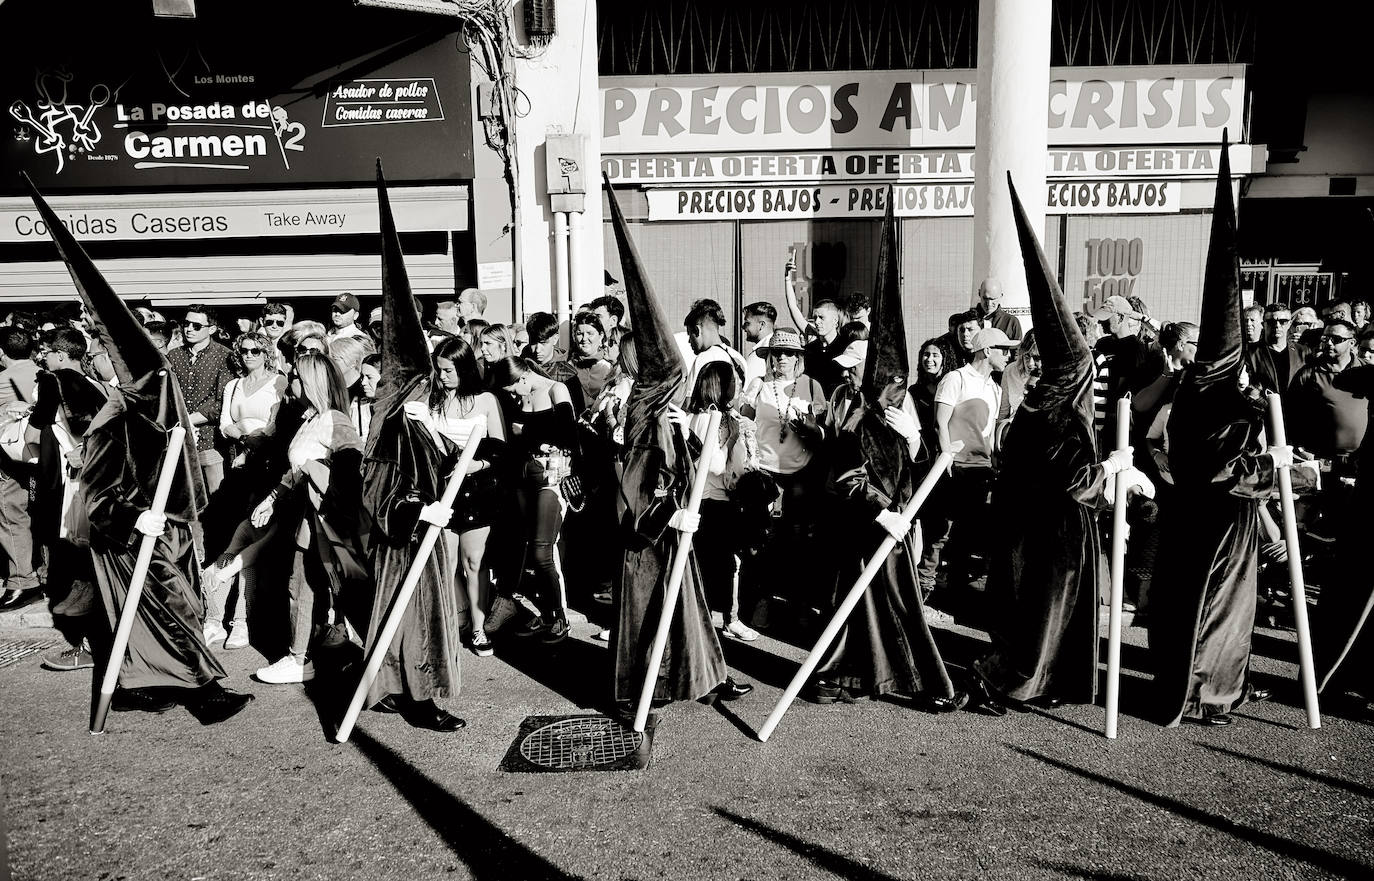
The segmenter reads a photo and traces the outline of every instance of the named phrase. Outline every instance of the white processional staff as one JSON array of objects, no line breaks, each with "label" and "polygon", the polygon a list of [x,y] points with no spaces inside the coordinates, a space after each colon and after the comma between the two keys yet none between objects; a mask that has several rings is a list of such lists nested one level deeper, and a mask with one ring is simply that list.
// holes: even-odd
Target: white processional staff
[{"label": "white processional staff", "polygon": [[[138,610],[152,556],[159,537],[145,534],[141,537],[138,552],[102,681],[99,696],[91,718],[90,733],[95,735],[103,734],[106,720]],[[182,450],[186,433],[184,427],[178,424],[169,430],[167,445],[149,513],[163,515],[176,470],[182,459]]]},{"label": "white processional staff", "polygon": [[[1120,663],[1125,561],[1127,534],[1127,467],[1114,474],[1113,524],[1111,549],[1107,667],[1105,737],[1116,740],[1119,712]],[[1125,451],[1129,446],[1129,433],[1131,414],[1131,395],[1127,392],[1117,401],[1116,426],[1116,452]]]},{"label": "white processional staff", "polygon": [[[889,534],[883,540],[823,631],[817,643],[787,686],[778,702],[757,733],[760,742],[766,742],[817,666],[876,575],[899,542]],[[900,512],[909,529],[920,508],[940,478],[945,474],[953,459],[953,455],[963,448],[962,442],[954,441],[950,448],[940,454],[916,492]]]},{"label": "white processional staff", "polygon": [[[679,536],[650,655],[649,662],[633,725],[634,732],[642,733],[645,729],[671,623],[677,604],[691,549],[693,533],[682,532]],[[709,465],[718,440],[721,412],[713,408],[709,411],[707,428],[703,440],[703,447],[698,459],[693,483],[685,510],[693,514],[698,513],[709,472]]]},{"label": "white processional staff", "polygon": [[[1290,469],[1286,467],[1277,470],[1291,592],[1299,654],[1299,675],[1303,691],[1308,727],[1315,730],[1321,727],[1318,699],[1305,592],[1305,585],[1294,504]],[[1286,433],[1280,395],[1270,392],[1267,397],[1271,426],[1271,437],[1274,447],[1286,447]]]},{"label": "white processional staff", "polygon": [[[409,570],[395,596],[389,613],[368,656],[362,677],[336,734],[336,742],[343,743],[347,741],[362,709],[368,692],[382,665],[441,532],[445,527],[428,523]],[[451,508],[474,459],[479,444],[486,432],[485,426],[480,424],[473,427],[439,503],[442,507]]]}]

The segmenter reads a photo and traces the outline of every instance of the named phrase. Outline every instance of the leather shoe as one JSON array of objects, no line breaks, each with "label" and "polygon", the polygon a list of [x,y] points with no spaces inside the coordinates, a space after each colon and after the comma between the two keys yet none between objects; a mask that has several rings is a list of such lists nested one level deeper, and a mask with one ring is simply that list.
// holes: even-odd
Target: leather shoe
[{"label": "leather shoe", "polygon": [[466,721],[447,712],[440,708],[431,700],[411,702],[401,710],[402,717],[413,727],[426,729],[444,733],[450,733],[466,727]]},{"label": "leather shoe", "polygon": [[1250,702],[1262,702],[1270,700],[1273,696],[1273,689],[1265,688],[1258,688],[1250,690],[1249,699]]},{"label": "leather shoe", "polygon": [[1208,715],[1199,718],[1187,717],[1184,719],[1190,723],[1208,727],[1223,727],[1228,726],[1234,723],[1234,718],[1228,714],[1223,713],[1219,714]]},{"label": "leather shoe", "polygon": [[110,709],[116,712],[144,712],[156,714],[166,713],[176,706],[176,702],[149,689],[141,688],[115,690]]},{"label": "leather shoe", "polygon": [[936,696],[926,699],[929,706],[936,714],[942,714],[955,712],[964,708],[969,704],[970,697],[967,691],[956,691],[953,696],[948,697],[942,696]]},{"label": "leather shoe", "polygon": [[235,715],[254,699],[254,695],[228,691],[216,683],[212,683],[199,689],[193,698],[187,702],[187,709],[204,725],[210,725],[225,721]]},{"label": "leather shoe", "polygon": [[1067,702],[1063,698],[1051,696],[1045,696],[1038,699],[1034,702],[1039,708],[1052,710],[1063,706]]},{"label": "leather shoe", "polygon": [[822,679],[815,679],[807,690],[807,699],[815,703],[823,705],[837,703],[855,704],[855,697],[845,688],[831,681]]},{"label": "leather shoe", "polygon": [[388,694],[372,705],[369,709],[374,712],[389,714],[395,714],[401,711],[397,695],[392,694]]},{"label": "leather shoe", "polygon": [[1003,717],[1008,714],[1008,709],[992,691],[985,681],[979,676],[974,676],[970,685],[970,707],[980,709],[990,716]]},{"label": "leather shoe", "polygon": [[736,700],[752,692],[755,687],[750,683],[739,683],[727,676],[725,681],[711,690],[706,697],[706,702],[710,703],[716,700],[731,701]]}]

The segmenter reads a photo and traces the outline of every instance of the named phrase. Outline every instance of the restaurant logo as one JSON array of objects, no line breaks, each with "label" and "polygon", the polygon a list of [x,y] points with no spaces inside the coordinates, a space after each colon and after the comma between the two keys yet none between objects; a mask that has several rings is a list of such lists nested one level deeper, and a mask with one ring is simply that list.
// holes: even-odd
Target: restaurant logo
[{"label": "restaurant logo", "polygon": [[115,95],[103,82],[92,85],[87,94],[87,103],[72,100],[74,75],[62,68],[37,73],[34,82],[36,97],[31,103],[20,98],[11,103],[8,114],[20,123],[14,132],[15,139],[21,142],[31,141],[36,155],[51,155],[56,165],[56,172],[61,173],[67,161],[79,155],[92,153],[101,140],[102,134],[94,118],[96,111],[108,104]]}]

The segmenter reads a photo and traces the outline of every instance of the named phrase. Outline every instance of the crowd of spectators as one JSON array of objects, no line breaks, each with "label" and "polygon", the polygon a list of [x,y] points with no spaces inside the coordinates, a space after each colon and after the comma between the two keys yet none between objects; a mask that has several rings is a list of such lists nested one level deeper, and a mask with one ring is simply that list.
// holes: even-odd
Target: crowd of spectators
[{"label": "crowd of spectators", "polygon": [[[272,302],[231,320],[205,304],[188,306],[174,319],[143,305],[136,312],[179,380],[210,505],[196,530],[207,642],[226,651],[257,647],[271,662],[256,672],[264,683],[302,682],[313,678],[312,652],[348,640],[362,642],[348,613],[369,574],[366,516],[322,507],[330,480],[357,479],[380,377],[381,314],[342,292],[331,303],[328,323],[297,318],[292,303]],[[535,313],[516,326],[485,321],[486,296],[471,288],[432,312],[429,398],[406,406],[459,450],[480,425],[484,442],[445,535],[464,646],[479,657],[492,654],[492,639],[515,634],[552,644],[568,637],[570,603],[610,604],[620,569],[623,507],[618,492],[627,400],[639,365],[623,301],[610,292],[582,306],[565,327],[550,313]],[[681,415],[699,422],[714,407],[725,415],[712,453],[696,548],[706,591],[723,636],[751,642],[761,629],[813,631],[834,606],[833,585],[824,577],[832,428],[843,424],[868,352],[868,301],[863,295],[801,307],[788,265],[783,288],[791,327],[766,300],[745,305],[735,341],[720,303],[697,299],[684,317],[679,342],[688,367]],[[103,405],[115,373],[85,313],[64,308],[49,314],[11,313],[0,328],[0,408],[5,426],[27,420],[0,457],[0,555],[8,607],[46,597],[70,645],[43,663],[56,671],[93,666],[81,620],[97,607],[78,492],[83,433]],[[999,519],[1035,513],[993,510],[989,500],[1003,433],[1043,369],[1034,335],[1001,306],[1003,286],[990,278],[979,287],[976,306],[948,317],[948,332],[919,345],[903,410],[930,454],[956,449],[950,472],[919,515],[925,543],[917,571],[931,621],[974,607]],[[1342,519],[1367,418],[1367,403],[1343,389],[1337,377],[1352,364],[1374,363],[1374,332],[1368,303],[1336,301],[1316,310],[1274,303],[1245,310],[1246,378],[1252,393],[1275,392],[1285,400],[1290,441],[1332,475],[1301,511],[1307,534],[1323,540]],[[1140,299],[1111,296],[1094,312],[1075,316],[1094,351],[1097,429],[1104,457],[1114,445],[1117,400],[1130,393],[1136,462],[1165,494],[1170,484],[1168,416],[1180,373],[1196,353],[1197,324],[1154,322]],[[1148,516],[1132,525],[1127,598],[1144,619],[1158,545]],[[1282,562],[1284,549],[1272,516],[1264,515],[1263,560]]]}]

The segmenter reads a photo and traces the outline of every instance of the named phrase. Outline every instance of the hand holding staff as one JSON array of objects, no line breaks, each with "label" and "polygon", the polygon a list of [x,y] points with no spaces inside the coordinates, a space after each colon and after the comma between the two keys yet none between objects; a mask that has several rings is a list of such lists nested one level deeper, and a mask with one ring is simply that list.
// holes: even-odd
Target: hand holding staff
[{"label": "hand holding staff", "polygon": [[[1305,593],[1305,586],[1294,505],[1290,465],[1277,468],[1292,599],[1299,652],[1299,670],[1309,728],[1318,729],[1321,725]],[[1280,396],[1270,391],[1268,395],[1268,407],[1271,420],[1271,443],[1278,448],[1286,447],[1286,433]]]},{"label": "hand holding staff", "polygon": [[[428,524],[417,549],[410,568],[393,601],[391,609],[379,633],[370,653],[361,679],[337,732],[336,742],[343,743],[347,741],[361,711],[368,692],[379,671],[402,620],[425,566],[444,526]],[[464,479],[470,468],[479,445],[486,432],[485,426],[479,424],[473,428],[439,502],[444,507],[451,508]]]},{"label": "hand holding staff", "polygon": [[[827,625],[820,638],[786,688],[783,694],[757,733],[760,742],[766,742],[836,637],[862,596],[897,544],[899,539],[889,534],[881,543]],[[920,508],[940,478],[945,475],[953,460],[953,455],[962,449],[962,442],[955,441],[950,450],[943,451],[936,460],[917,491],[904,507],[900,515],[909,528]]]},{"label": "hand holding staff", "polygon": [[[1114,475],[1113,523],[1110,568],[1110,585],[1106,698],[1105,737],[1116,740],[1119,709],[1120,655],[1124,584],[1125,553],[1128,526],[1126,521],[1128,478],[1124,469]],[[1129,432],[1131,416],[1131,395],[1127,392],[1117,401],[1115,450],[1120,452],[1129,450]]]},{"label": "hand holding staff", "polygon": [[[103,734],[106,720],[132,630],[158,536],[144,534],[140,540],[139,549],[102,681],[99,698],[91,717],[90,734],[95,735]],[[151,506],[147,513],[161,517],[164,512],[176,470],[182,459],[182,451],[186,431],[180,424],[169,430],[168,442]]]},{"label": "hand holding staff", "polygon": [[[645,729],[671,623],[677,604],[690,553],[693,536],[692,532],[681,532],[679,538],[664,596],[663,603],[633,726],[634,731],[642,733]],[[708,425],[703,440],[703,447],[697,461],[694,480],[685,511],[694,514],[698,513],[709,472],[709,464],[717,441],[721,417],[720,411],[713,409],[709,411]]]}]

